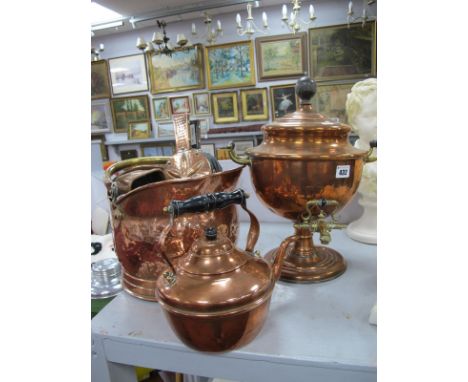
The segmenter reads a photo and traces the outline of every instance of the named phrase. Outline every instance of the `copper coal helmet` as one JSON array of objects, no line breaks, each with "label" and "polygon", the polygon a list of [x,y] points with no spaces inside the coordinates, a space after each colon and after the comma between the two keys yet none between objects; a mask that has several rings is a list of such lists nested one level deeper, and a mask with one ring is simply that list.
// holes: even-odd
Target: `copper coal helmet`
[{"label": "copper coal helmet", "polygon": [[249,214],[251,221],[245,251],[238,249],[226,235],[210,225],[206,226],[205,235],[196,240],[189,251],[180,258],[177,264],[171,264],[170,251],[167,251],[169,267],[158,279],[157,290],[159,301],[170,324],[179,338],[188,346],[200,351],[217,352],[231,350],[249,343],[260,331],[266,319],[274,285],[280,274],[281,264],[287,247],[294,237],[290,237],[284,241],[272,266],[253,251],[259,235],[259,224],[257,219],[246,207],[245,201],[247,196],[244,191],[240,189],[230,193],[218,193],[199,196],[185,201],[172,201],[166,210],[174,217],[184,214],[216,210],[234,204],[240,204]]},{"label": "copper coal helmet", "polygon": [[[198,149],[192,149],[188,117],[184,115],[178,115],[173,119],[176,135],[176,154],[171,157],[149,157],[132,159],[118,162],[109,168],[106,173],[105,181],[109,194],[115,250],[122,267],[124,289],[133,296],[147,300],[156,301],[156,281],[162,270],[166,265],[159,251],[158,242],[162,232],[169,224],[169,216],[163,212],[163,208],[174,198],[184,199],[209,192],[232,191],[235,187],[243,167],[228,171],[221,171],[219,164],[213,157],[208,157]],[[226,234],[234,242],[237,237],[238,221],[235,205],[228,208],[194,216],[188,214],[174,220],[171,231],[166,241],[172,261],[187,251],[198,234],[199,227],[209,221]]]},{"label": "copper coal helmet", "polygon": [[[313,233],[318,233],[322,244],[327,244],[331,241],[330,230],[346,226],[336,222],[334,216],[351,198],[356,191],[360,181],[364,163],[375,160],[371,158],[373,147],[368,151],[356,149],[349,142],[348,137],[351,127],[328,119],[313,110],[311,100],[316,92],[316,83],[307,77],[303,77],[296,83],[296,93],[300,99],[300,109],[283,117],[268,125],[261,127],[265,138],[259,146],[247,150],[248,159],[236,156],[231,143],[230,158],[237,163],[250,165],[251,177],[257,194],[270,210],[281,216],[294,221],[297,240],[288,248],[281,275],[281,280],[293,282],[322,282],[337,277],[345,271],[346,263],[343,257],[336,251],[328,247],[314,245],[312,239]],[[273,258],[278,250],[274,249],[267,254],[267,258]]]}]

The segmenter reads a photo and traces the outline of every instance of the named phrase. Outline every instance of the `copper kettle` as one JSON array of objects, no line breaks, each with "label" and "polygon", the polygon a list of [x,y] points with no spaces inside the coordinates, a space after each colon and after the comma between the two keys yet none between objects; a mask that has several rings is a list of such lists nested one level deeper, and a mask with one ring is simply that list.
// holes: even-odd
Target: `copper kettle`
[{"label": "copper kettle", "polygon": [[210,226],[205,228],[205,235],[195,241],[189,251],[182,256],[176,264],[171,264],[166,255],[170,269],[162,273],[157,282],[157,296],[168,320],[179,339],[192,348],[203,351],[216,352],[231,350],[249,343],[260,331],[265,321],[274,285],[279,277],[281,265],[288,245],[295,239],[294,235],[284,240],[272,265],[266,261],[253,251],[259,235],[259,224],[257,218],[245,207],[248,194],[239,189],[229,193],[222,192],[198,196],[184,201],[172,201],[166,209],[173,217],[186,213],[206,212],[226,207],[233,204],[238,204],[246,210],[251,220],[245,251],[236,248],[229,238]]}]

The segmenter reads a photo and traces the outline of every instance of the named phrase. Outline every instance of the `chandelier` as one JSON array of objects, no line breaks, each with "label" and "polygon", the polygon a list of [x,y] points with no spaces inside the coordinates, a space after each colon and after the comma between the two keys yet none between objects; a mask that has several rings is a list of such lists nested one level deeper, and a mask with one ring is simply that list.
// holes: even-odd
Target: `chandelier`
[{"label": "chandelier", "polygon": [[[167,26],[166,22],[157,20],[157,24],[159,28],[163,30],[163,32],[154,32],[151,42],[146,42],[143,37],[138,37],[137,40],[136,47],[142,51],[146,53],[150,53],[163,54],[171,57],[174,52],[182,48],[191,46],[186,38],[184,34],[177,34],[177,38],[176,45],[175,49],[169,41],[171,39],[167,36],[165,28]],[[155,44],[156,48],[152,45]]]},{"label": "chandelier", "polygon": [[104,52],[104,44],[101,43],[98,48],[92,47],[91,48],[91,53],[92,59],[93,61],[97,61],[100,60],[100,54],[103,50]]},{"label": "chandelier", "polygon": [[242,20],[240,14],[236,14],[236,24],[237,34],[241,36],[246,35],[250,39],[254,33],[258,33],[267,34],[268,32],[268,24],[267,15],[264,11],[262,14],[263,30],[255,24],[252,14],[252,7],[253,7],[252,3],[247,3],[247,15],[245,29],[242,24]]},{"label": "chandelier", "polygon": [[[204,23],[206,27],[206,32],[202,39],[205,39],[210,45],[216,43],[216,41],[218,37],[223,35],[223,31],[220,20],[217,21],[217,24],[216,29],[212,27],[212,20],[210,16],[207,12],[203,12],[205,17]],[[192,36],[198,36],[195,24],[193,22],[192,25],[192,33],[191,31]]]},{"label": "chandelier", "polygon": [[348,28],[349,28],[351,23],[361,22],[362,23],[362,27],[364,27],[367,21],[372,19],[373,21],[375,18],[375,16],[368,17],[368,7],[376,2],[376,0],[363,0],[362,10],[362,14],[360,16],[354,17],[353,2],[349,0],[348,7],[347,16],[347,20]]},{"label": "chandelier", "polygon": [[316,19],[315,12],[314,8],[312,4],[309,7],[309,21],[304,21],[300,16],[301,4],[301,0],[292,0],[291,2],[293,6],[292,11],[288,18],[288,9],[285,3],[282,7],[282,20],[285,26],[294,34],[302,29],[313,25],[313,24]]}]

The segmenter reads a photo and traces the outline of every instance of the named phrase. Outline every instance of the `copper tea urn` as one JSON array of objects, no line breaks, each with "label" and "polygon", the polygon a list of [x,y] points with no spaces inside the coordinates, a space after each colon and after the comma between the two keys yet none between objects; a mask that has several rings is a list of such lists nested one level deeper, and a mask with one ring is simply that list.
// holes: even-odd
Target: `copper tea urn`
[{"label": "copper tea urn", "polygon": [[179,338],[188,346],[200,351],[217,352],[232,350],[248,343],[259,333],[267,317],[270,300],[275,283],[279,276],[281,264],[287,247],[294,237],[286,239],[281,246],[277,257],[272,265],[253,252],[259,233],[259,224],[257,219],[245,206],[246,193],[240,189],[230,193],[218,193],[199,196],[185,201],[172,201],[167,210],[175,217],[188,212],[193,213],[224,208],[234,203],[239,204],[249,213],[251,222],[245,251],[238,249],[227,236],[213,226],[207,225],[204,236],[195,241],[190,250],[174,265],[168,258],[169,267],[158,279],[157,291],[160,304],[171,326]]},{"label": "copper tea urn", "polygon": [[[318,233],[322,244],[327,244],[331,241],[330,233],[332,229],[346,227],[335,221],[334,215],[348,202],[356,191],[360,181],[364,163],[371,160],[372,149],[366,152],[355,148],[347,141],[351,127],[329,119],[313,110],[311,99],[316,92],[316,83],[307,77],[302,77],[296,85],[296,93],[300,100],[300,109],[262,127],[264,138],[259,146],[247,150],[247,158],[238,157],[234,152],[232,143],[230,154],[232,161],[250,165],[252,181],[257,194],[261,200],[271,211],[294,222],[297,240],[288,248],[281,275],[281,280],[293,282],[318,282],[336,278],[346,270],[346,263],[342,255],[330,247],[313,245],[312,233]],[[267,258],[274,258],[278,249],[274,249],[267,254]]]}]

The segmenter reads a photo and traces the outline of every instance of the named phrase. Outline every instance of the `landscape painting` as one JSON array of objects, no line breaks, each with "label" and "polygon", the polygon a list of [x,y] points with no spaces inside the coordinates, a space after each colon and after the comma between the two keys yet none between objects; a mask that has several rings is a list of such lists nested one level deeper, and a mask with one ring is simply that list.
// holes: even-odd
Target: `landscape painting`
[{"label": "landscape painting", "polygon": [[129,122],[144,121],[150,121],[148,100],[147,96],[136,96],[137,97],[114,98],[111,103],[114,126],[114,132],[119,133],[128,132]]},{"label": "landscape painting", "polygon": [[95,101],[92,101],[91,108],[91,133],[102,133],[111,131],[112,121],[110,106],[108,100],[99,100]]},{"label": "landscape painting", "polygon": [[151,56],[150,63],[151,91],[153,94],[203,88],[205,86],[204,79],[203,54],[201,45],[197,44],[191,49],[176,50],[171,56],[155,53]]},{"label": "landscape painting", "polygon": [[148,86],[146,68],[146,63],[144,55],[138,54],[128,56],[113,58],[109,60],[109,64],[112,86],[113,95],[144,91],[148,90]]},{"label": "landscape painting", "polygon": [[350,82],[352,83],[339,84],[321,85],[317,86],[317,93],[311,101],[315,101],[316,111],[324,115],[328,118],[336,118],[338,122],[347,123],[346,106],[345,108],[348,93],[350,93],[351,89],[355,82]]},{"label": "landscape painting", "polygon": [[110,87],[108,73],[108,66],[107,61],[103,60],[98,61],[91,61],[91,99],[110,98]]},{"label": "landscape painting", "polygon": [[238,122],[239,120],[238,103],[237,92],[228,92],[224,93],[218,93],[212,94],[213,110],[214,123],[227,123]]},{"label": "landscape painting", "polygon": [[269,118],[268,108],[267,89],[263,88],[259,89],[255,89],[241,90],[241,95],[242,115],[244,121],[252,121],[265,120]]},{"label": "landscape painting", "polygon": [[310,68],[311,76],[315,81],[337,80],[372,77],[376,75],[376,34],[375,21],[366,23],[363,27],[361,23],[351,24],[349,28],[347,24],[343,25],[309,29],[309,36]]},{"label": "landscape painting", "polygon": [[256,41],[256,48],[258,72],[259,81],[265,81],[273,79],[280,79],[295,78],[303,75],[307,70],[307,45],[306,32],[302,33],[257,38]]},{"label": "landscape painting", "polygon": [[129,140],[138,139],[145,139],[150,137],[151,135],[151,128],[149,122],[131,122],[130,124],[129,122],[128,138]]},{"label": "landscape painting", "polygon": [[255,73],[253,51],[253,46],[251,41],[243,41],[219,45],[207,46],[205,52],[206,56],[208,79],[208,89],[219,89],[255,85]]},{"label": "landscape painting", "polygon": [[153,107],[154,119],[158,121],[161,120],[168,120],[170,119],[170,115],[169,100],[166,96],[162,98],[154,98],[153,101]]}]

